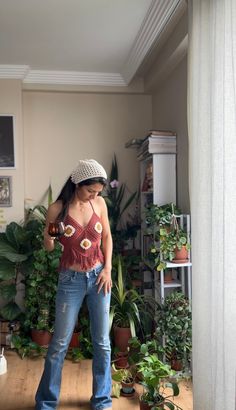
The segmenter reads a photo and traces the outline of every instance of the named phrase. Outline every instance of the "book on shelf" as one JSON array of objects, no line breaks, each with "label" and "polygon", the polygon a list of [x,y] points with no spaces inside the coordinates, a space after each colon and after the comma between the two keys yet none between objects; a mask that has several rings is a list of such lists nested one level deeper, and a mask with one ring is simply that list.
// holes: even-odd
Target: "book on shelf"
[{"label": "book on shelf", "polygon": [[176,133],[172,131],[166,130],[149,130],[148,133],[147,137],[154,136],[154,137],[157,136],[176,137]]}]

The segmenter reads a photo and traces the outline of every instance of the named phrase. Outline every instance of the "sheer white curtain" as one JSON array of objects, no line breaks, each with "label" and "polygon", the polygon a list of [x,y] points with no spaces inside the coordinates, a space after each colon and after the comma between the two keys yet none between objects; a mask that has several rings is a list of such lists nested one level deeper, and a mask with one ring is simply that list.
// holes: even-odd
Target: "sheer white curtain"
[{"label": "sheer white curtain", "polygon": [[236,0],[189,0],[189,28],[188,103],[190,189],[192,225],[193,295],[193,372],[194,394],[194,410],[236,410],[235,392],[236,377]]}]

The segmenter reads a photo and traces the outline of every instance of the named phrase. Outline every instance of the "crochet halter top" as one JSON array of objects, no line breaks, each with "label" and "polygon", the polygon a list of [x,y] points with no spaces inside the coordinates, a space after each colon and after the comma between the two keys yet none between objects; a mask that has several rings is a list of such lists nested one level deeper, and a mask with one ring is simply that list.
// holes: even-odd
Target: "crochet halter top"
[{"label": "crochet halter top", "polygon": [[64,221],[65,227],[65,234],[59,239],[62,246],[62,254],[59,269],[64,268],[68,268],[74,264],[78,264],[84,272],[85,271],[93,267],[97,261],[104,263],[104,256],[101,249],[102,224],[99,216],[95,212],[92,203],[90,202],[93,212],[93,213],[87,225],[83,227],[75,220],[71,216],[67,214]]}]

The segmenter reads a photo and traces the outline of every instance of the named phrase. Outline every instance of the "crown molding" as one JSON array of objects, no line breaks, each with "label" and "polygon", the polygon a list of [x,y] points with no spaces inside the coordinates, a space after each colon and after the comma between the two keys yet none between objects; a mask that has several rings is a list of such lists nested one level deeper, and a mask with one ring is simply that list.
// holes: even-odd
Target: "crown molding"
[{"label": "crown molding", "polygon": [[125,86],[127,85],[119,73],[108,73],[88,72],[66,71],[57,71],[35,70],[29,70],[28,74],[23,78],[23,83],[44,84],[53,84],[60,85],[58,84],[69,85],[83,85],[106,86]]},{"label": "crown molding", "polygon": [[162,37],[164,30],[172,21],[172,17],[180,15],[187,8],[185,0],[153,0],[149,9],[141,26],[135,41],[121,73],[110,73],[90,72],[68,71],[38,70],[33,70],[29,65],[0,65],[0,79],[21,79],[24,84],[60,85],[77,86],[90,86],[121,87],[128,87],[139,67],[150,53],[157,42]]},{"label": "crown molding", "polygon": [[83,85],[106,86],[127,86],[127,84],[119,73],[107,73],[87,72],[65,71],[36,70],[31,70],[29,66],[22,65],[0,65],[0,79],[21,79],[23,83],[40,84],[70,85]]},{"label": "crown molding", "polygon": [[25,65],[0,65],[0,79],[21,79],[21,80],[27,75],[29,68],[29,66]]},{"label": "crown molding", "polygon": [[167,25],[171,24],[171,20],[174,15],[181,15],[186,8],[186,4],[185,0],[158,0],[160,1],[153,0],[139,31],[126,63],[121,73],[127,85],[131,80],[144,60],[150,53],[154,46],[163,34],[163,32]]}]

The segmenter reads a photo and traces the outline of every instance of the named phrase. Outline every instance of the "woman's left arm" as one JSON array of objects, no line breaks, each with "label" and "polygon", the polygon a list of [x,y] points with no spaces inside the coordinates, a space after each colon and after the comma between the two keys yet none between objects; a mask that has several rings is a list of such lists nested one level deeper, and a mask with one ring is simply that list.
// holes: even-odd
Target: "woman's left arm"
[{"label": "woman's left arm", "polygon": [[107,207],[105,201],[102,197],[98,197],[100,207],[101,211],[101,221],[103,230],[102,231],[102,246],[104,257],[104,261],[105,261],[103,270],[100,274],[97,282],[98,286],[98,294],[103,287],[105,295],[111,291],[112,283],[111,277],[112,261],[112,251],[113,247],[112,238],[109,221]]}]

